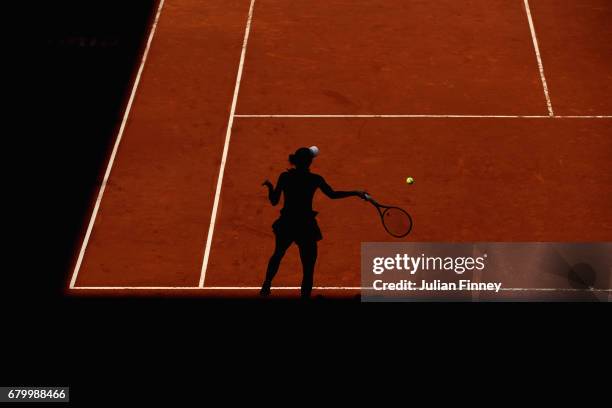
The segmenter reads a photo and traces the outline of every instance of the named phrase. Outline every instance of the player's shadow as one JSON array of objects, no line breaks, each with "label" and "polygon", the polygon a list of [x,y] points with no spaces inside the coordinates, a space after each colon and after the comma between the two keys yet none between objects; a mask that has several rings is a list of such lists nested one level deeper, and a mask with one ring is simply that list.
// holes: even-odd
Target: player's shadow
[{"label": "player's shadow", "polygon": [[600,267],[596,266],[589,262],[582,261],[574,263],[567,260],[567,256],[562,255],[558,249],[549,248],[544,256],[544,273],[551,274],[557,276],[567,283],[567,289],[573,289],[578,292],[572,298],[579,300],[596,302],[603,301],[598,298],[598,293],[593,289],[598,289],[607,288],[610,283],[610,275],[607,271]]},{"label": "player's shadow", "polygon": [[589,289],[594,288],[597,282],[597,273],[593,267],[587,263],[579,263],[572,266],[567,273],[568,281],[573,288],[578,289]]}]

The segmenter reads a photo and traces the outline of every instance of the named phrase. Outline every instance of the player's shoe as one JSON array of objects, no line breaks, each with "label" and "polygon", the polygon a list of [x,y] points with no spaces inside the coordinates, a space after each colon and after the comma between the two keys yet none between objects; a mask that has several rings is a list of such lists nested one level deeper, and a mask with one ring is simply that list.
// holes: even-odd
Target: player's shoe
[{"label": "player's shoe", "polygon": [[269,296],[271,293],[271,286],[266,284],[264,284],[260,290],[259,294],[261,295],[259,296],[265,297]]}]

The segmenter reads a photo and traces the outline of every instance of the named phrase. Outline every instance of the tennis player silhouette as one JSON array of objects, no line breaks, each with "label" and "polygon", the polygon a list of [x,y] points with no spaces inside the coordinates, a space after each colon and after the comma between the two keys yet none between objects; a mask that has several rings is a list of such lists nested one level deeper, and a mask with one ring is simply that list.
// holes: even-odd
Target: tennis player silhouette
[{"label": "tennis player silhouette", "polygon": [[314,146],[310,148],[302,147],[289,156],[289,161],[294,167],[280,174],[275,187],[268,179],[262,184],[268,188],[268,195],[270,203],[274,206],[278,205],[282,192],[284,196],[284,205],[280,212],[280,216],[272,225],[275,236],[275,249],[269,261],[265,278],[259,295],[266,296],[270,294],[273,279],[277,273],[282,259],[287,249],[295,242],[298,247],[303,270],[303,277],[301,287],[301,296],[304,300],[309,298],[312,290],[314,270],[318,249],[318,241],[322,239],[322,234],[315,217],[318,213],[312,209],[312,203],[315,192],[318,188],[327,196],[332,199],[337,199],[355,196],[366,199],[366,191],[335,191],[326,182],[322,176],[310,172],[310,166],[314,157],[318,154],[318,149]]}]

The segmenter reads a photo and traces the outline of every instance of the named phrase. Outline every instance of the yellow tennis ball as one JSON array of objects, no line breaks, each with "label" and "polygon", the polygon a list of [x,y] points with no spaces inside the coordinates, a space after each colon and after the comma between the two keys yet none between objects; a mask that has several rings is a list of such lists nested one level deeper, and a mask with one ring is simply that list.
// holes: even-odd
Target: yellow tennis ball
[{"label": "yellow tennis ball", "polygon": [[409,184],[413,184],[415,182],[414,178],[410,177],[409,176],[406,180],[406,183]]}]

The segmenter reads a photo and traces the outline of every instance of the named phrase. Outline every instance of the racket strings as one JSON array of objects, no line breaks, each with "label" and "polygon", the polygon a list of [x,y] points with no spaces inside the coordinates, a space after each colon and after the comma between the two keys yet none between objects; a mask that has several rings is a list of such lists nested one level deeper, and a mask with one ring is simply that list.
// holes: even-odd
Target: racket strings
[{"label": "racket strings", "polygon": [[404,210],[397,208],[388,208],[383,214],[383,222],[385,227],[390,234],[397,237],[402,237],[408,234],[412,227],[412,221],[410,217]]}]

